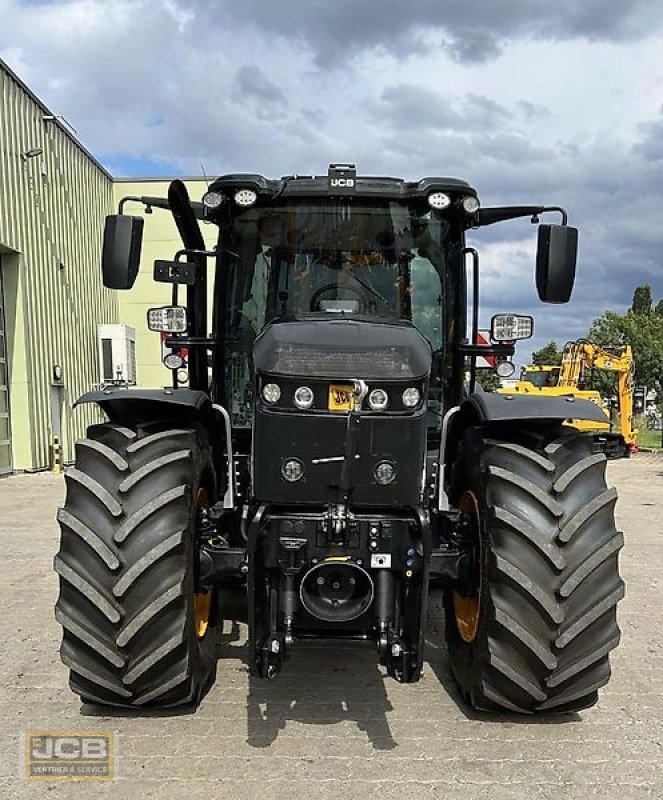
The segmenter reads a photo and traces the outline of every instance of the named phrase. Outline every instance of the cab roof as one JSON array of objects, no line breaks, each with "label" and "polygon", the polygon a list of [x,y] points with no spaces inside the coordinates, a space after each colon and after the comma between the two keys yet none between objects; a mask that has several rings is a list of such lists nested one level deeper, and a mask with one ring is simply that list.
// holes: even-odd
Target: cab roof
[{"label": "cab roof", "polygon": [[407,181],[403,179],[390,177],[351,175],[352,185],[347,185],[347,179],[345,184],[339,184],[339,177],[330,171],[329,175],[299,176],[301,175],[285,176],[279,179],[270,179],[258,174],[244,173],[234,173],[221,176],[212,183],[209,190],[225,193],[243,188],[255,190],[259,196],[276,198],[300,196],[316,197],[320,196],[337,197],[369,197],[401,199],[423,198],[434,192],[443,192],[451,194],[477,196],[476,190],[466,181],[450,177],[425,177],[417,181]]}]

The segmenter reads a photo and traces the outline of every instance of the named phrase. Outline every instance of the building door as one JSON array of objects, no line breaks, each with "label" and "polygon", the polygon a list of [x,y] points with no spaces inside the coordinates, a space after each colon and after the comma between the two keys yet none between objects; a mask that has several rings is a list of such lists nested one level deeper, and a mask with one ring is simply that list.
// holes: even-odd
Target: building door
[{"label": "building door", "polygon": [[1,257],[0,258],[0,475],[12,472],[11,433],[9,410],[9,384],[8,357],[5,333],[5,316],[3,283],[2,278]]}]

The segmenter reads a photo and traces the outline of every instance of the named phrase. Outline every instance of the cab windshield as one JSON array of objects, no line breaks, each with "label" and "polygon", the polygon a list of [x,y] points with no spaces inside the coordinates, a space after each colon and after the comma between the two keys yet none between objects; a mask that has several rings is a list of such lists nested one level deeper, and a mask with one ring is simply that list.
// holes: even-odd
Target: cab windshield
[{"label": "cab windshield", "polygon": [[529,370],[523,369],[521,373],[521,381],[525,381],[530,383],[534,386],[540,388],[555,386],[556,387],[560,371],[559,367],[549,370]]},{"label": "cab windshield", "polygon": [[238,212],[225,223],[220,232],[220,278],[224,285],[224,309],[217,309],[216,319],[224,326],[225,365],[233,364],[225,382],[231,390],[230,406],[235,425],[248,422],[252,381],[251,352],[253,341],[267,323],[276,318],[306,314],[367,316],[389,320],[410,319],[437,351],[443,344],[444,319],[443,315],[449,243],[459,238],[450,235],[451,222],[420,202],[310,199],[291,201],[270,207],[255,207]]}]

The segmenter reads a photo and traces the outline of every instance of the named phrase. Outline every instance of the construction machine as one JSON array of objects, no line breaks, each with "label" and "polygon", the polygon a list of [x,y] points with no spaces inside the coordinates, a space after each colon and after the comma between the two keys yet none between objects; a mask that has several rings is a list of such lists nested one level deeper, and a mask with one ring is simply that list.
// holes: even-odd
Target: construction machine
[{"label": "construction machine", "polygon": [[[630,345],[607,349],[584,339],[567,342],[564,348],[560,365],[528,365],[522,368],[519,381],[514,387],[499,389],[501,393],[541,394],[551,396],[571,396],[593,402],[605,412],[603,422],[575,419],[568,423],[583,431],[594,431],[595,449],[611,457],[627,457],[637,450],[637,430],[634,424],[634,361]],[[602,393],[595,388],[597,373],[612,372],[616,377],[615,394],[619,424],[619,431],[613,430],[612,405],[605,411]]]},{"label": "construction machine", "polygon": [[[432,582],[443,588],[450,665],[463,697],[473,708],[526,713],[576,710],[592,705],[610,676],[609,654],[620,639],[615,610],[624,590],[617,566],[622,537],[614,523],[615,491],[605,483],[605,457],[593,453],[592,439],[561,426],[569,416],[601,421],[596,405],[566,397],[506,396],[475,391],[476,358],[489,353],[501,360],[513,354],[513,341],[531,335],[531,319],[503,313],[492,318],[490,347],[478,346],[479,253],[465,243],[467,231],[507,220],[558,213],[562,224],[539,224],[536,275],[538,294],[546,302],[568,302],[575,275],[577,236],[562,208],[540,205],[481,208],[476,190],[465,181],[440,176],[415,180],[361,176],[348,164],[330,166],[327,174],[269,179],[257,174],[227,174],[215,180],[199,202],[192,202],[181,180],[171,183],[167,197],[127,197],[106,221],[102,259],[103,283],[113,289],[130,290],[138,273],[144,220],[126,206],[170,210],[183,241],[176,254],[154,262],[154,279],[171,287],[171,304],[148,311],[147,327],[166,334],[171,385],[157,389],[112,387],[90,392],[77,402],[97,404],[108,420],[89,428],[66,475],[67,497],[58,514],[62,539],[54,565],[61,585],[55,614],[64,632],[60,655],[70,671],[70,687],[86,702],[115,706],[168,707],[199,702],[216,676],[216,637],[224,618],[248,621],[248,665],[255,678],[276,679],[292,651],[311,641],[372,643],[385,673],[404,684],[419,680],[425,655],[427,597]],[[218,227],[217,245],[208,251],[201,233],[200,220]],[[208,323],[208,291],[214,308]]]}]

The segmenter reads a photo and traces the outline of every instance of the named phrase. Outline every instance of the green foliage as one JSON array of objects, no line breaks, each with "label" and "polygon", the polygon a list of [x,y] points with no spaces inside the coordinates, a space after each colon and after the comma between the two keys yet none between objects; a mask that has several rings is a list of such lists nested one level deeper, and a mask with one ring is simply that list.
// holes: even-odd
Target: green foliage
[{"label": "green foliage", "polygon": [[532,363],[535,365],[557,365],[561,364],[562,357],[562,353],[558,348],[556,341],[551,341],[539,350],[532,353]]},{"label": "green foliage", "polygon": [[655,307],[654,312],[657,315],[663,317],[663,299],[662,299],[660,300],[659,300]]},{"label": "green foliage", "polygon": [[651,314],[652,308],[652,302],[651,287],[647,284],[643,284],[634,290],[631,312],[636,315],[647,315]]},{"label": "green foliage", "polygon": [[481,385],[486,392],[493,392],[500,388],[500,380],[496,373],[491,369],[477,369],[476,377],[477,383]]}]

